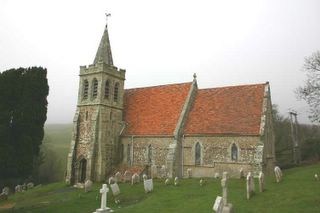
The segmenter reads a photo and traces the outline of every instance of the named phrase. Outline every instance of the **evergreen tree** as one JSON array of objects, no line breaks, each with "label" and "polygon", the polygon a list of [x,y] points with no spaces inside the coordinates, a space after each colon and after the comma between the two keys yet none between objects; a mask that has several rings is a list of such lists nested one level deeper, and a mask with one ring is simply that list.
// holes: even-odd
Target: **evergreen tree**
[{"label": "evergreen tree", "polygon": [[0,73],[0,172],[0,179],[17,178],[25,178],[32,174],[34,165],[37,160],[44,133],[43,127],[46,120],[47,106],[47,98],[49,90],[47,79],[47,70],[40,67],[26,68],[28,69],[21,68],[8,70]]}]

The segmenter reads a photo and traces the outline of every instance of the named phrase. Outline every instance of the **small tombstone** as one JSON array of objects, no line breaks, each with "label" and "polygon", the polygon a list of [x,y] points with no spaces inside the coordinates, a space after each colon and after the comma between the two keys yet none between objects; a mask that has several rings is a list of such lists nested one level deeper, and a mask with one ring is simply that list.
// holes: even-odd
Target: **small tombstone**
[{"label": "small tombstone", "polygon": [[120,190],[118,184],[116,183],[112,184],[111,183],[110,187],[114,197],[115,196],[116,196],[120,194]]},{"label": "small tombstone", "polygon": [[113,210],[112,210],[108,207],[107,206],[107,194],[109,191],[108,186],[107,188],[107,184],[103,184],[101,190],[100,188],[101,198],[101,207],[94,212],[95,213],[104,213],[113,212]]},{"label": "small tombstone", "polygon": [[22,190],[26,191],[27,189],[27,184],[25,182],[22,186]]},{"label": "small tombstone", "polygon": [[142,176],[144,181],[147,180],[147,175],[146,174],[142,174],[144,175]]},{"label": "small tombstone", "polygon": [[7,196],[8,196],[10,192],[10,188],[8,187],[4,187],[2,191],[2,194],[6,195]]},{"label": "small tombstone", "polygon": [[88,181],[85,181],[84,187],[84,191],[87,192],[93,191],[92,190],[92,186],[93,184],[91,180],[86,180]]},{"label": "small tombstone", "polygon": [[252,176],[251,172],[249,172],[246,178],[246,183],[247,199],[249,200],[253,194],[255,189],[254,184],[253,176]]},{"label": "small tombstone", "polygon": [[115,174],[115,178],[114,178],[116,183],[119,183],[121,179],[121,174],[122,173],[118,172]]},{"label": "small tombstone", "polygon": [[314,175],[316,181],[319,181],[319,178],[317,174]]},{"label": "small tombstone", "polygon": [[244,172],[242,167],[239,171],[239,177],[240,179],[244,178]]},{"label": "small tombstone", "polygon": [[154,191],[153,190],[153,180],[152,179],[148,179],[144,181],[144,189],[146,193]]},{"label": "small tombstone", "polygon": [[139,183],[140,179],[139,175],[136,173],[132,176],[131,181],[131,183],[132,185],[136,183]]},{"label": "small tombstone", "polygon": [[189,168],[187,170],[187,177],[190,178],[192,177],[192,170],[193,169]]},{"label": "small tombstone", "polygon": [[262,192],[264,191],[264,183],[265,185],[264,180],[264,176],[263,172],[260,172],[259,175],[259,191]]},{"label": "small tombstone", "polygon": [[170,179],[168,177],[165,181],[165,185],[169,185],[170,183]]},{"label": "small tombstone", "polygon": [[200,179],[199,183],[201,187],[202,186],[203,186],[204,181],[202,180],[204,179]]},{"label": "small tombstone", "polygon": [[222,197],[221,196],[217,196],[215,202],[213,206],[213,210],[217,213],[222,213],[223,205]]},{"label": "small tombstone", "polygon": [[156,165],[152,165],[151,168],[151,178],[156,178],[158,175],[158,170]]},{"label": "small tombstone", "polygon": [[220,175],[217,171],[214,175],[215,180],[216,179],[220,178]]},{"label": "small tombstone", "polygon": [[115,179],[112,175],[108,180],[109,185],[112,184],[116,183]]},{"label": "small tombstone", "polygon": [[124,182],[130,182],[132,177],[132,173],[131,172],[126,170],[124,174]]},{"label": "small tombstone", "polygon": [[277,165],[274,169],[275,176],[276,178],[276,182],[279,183],[282,179],[282,171],[281,170]]},{"label": "small tombstone", "polygon": [[28,190],[33,188],[34,187],[34,183],[30,182],[27,184],[27,188]]},{"label": "small tombstone", "polygon": [[15,187],[15,193],[22,192],[22,185],[18,185],[16,186]]},{"label": "small tombstone", "polygon": [[162,165],[161,170],[160,168],[161,178],[166,178],[167,176],[167,170],[165,165]]},{"label": "small tombstone", "polygon": [[174,185],[177,186],[179,185],[179,178],[177,177],[175,177],[174,181]]}]

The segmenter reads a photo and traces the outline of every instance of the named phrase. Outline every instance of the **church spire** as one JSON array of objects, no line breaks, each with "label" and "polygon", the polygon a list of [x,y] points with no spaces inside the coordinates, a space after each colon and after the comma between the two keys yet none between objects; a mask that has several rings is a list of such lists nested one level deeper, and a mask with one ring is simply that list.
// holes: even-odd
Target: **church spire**
[{"label": "church spire", "polygon": [[[96,55],[94,60],[94,64],[101,62],[111,65],[113,65],[113,61],[112,56],[111,49],[108,32],[108,27],[107,22],[106,24],[103,35],[100,42]],[[111,16],[111,14],[106,14],[106,17]]]}]

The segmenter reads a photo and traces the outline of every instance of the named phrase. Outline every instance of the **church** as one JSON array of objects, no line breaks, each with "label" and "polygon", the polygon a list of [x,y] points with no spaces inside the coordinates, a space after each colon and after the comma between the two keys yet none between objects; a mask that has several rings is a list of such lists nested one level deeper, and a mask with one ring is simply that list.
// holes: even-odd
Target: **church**
[{"label": "church", "polygon": [[276,161],[275,154],[271,96],[269,82],[258,84],[199,89],[196,75],[192,76],[190,82],[129,89],[124,89],[126,70],[114,67],[107,25],[106,24],[93,64],[86,66],[80,66],[80,79],[77,106],[73,121],[73,132],[67,161],[66,184],[82,183],[87,180],[98,181],[104,181],[119,168],[142,168],[138,170],[154,177],[160,176],[161,170],[165,169],[167,177],[176,177],[185,178],[192,170],[192,177],[212,177],[217,173],[228,171],[231,176],[238,177],[241,169],[245,174],[250,171],[256,175],[261,171],[271,175]]}]

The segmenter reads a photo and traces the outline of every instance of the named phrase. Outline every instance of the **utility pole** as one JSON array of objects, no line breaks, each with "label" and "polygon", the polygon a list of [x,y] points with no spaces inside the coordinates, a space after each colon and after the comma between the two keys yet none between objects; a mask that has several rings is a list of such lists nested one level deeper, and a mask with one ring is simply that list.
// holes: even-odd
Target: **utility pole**
[{"label": "utility pole", "polygon": [[[298,135],[298,127],[297,114],[296,112],[292,110],[293,111],[289,111],[290,118],[291,130],[292,144],[293,158],[293,162],[296,164],[300,164],[301,157],[300,152],[300,147]],[[294,120],[293,118],[294,116]]]}]

